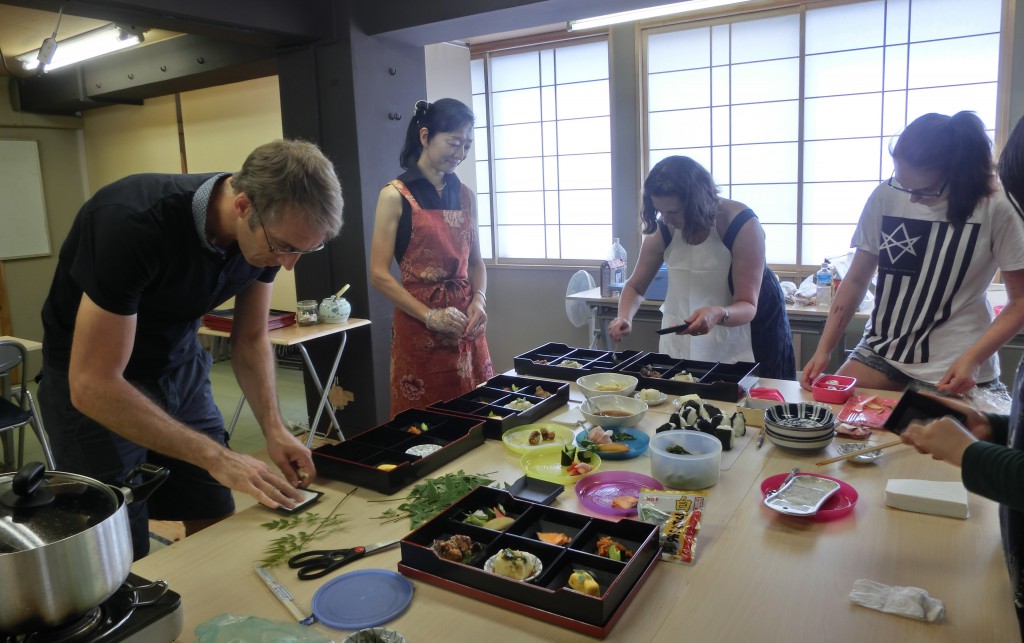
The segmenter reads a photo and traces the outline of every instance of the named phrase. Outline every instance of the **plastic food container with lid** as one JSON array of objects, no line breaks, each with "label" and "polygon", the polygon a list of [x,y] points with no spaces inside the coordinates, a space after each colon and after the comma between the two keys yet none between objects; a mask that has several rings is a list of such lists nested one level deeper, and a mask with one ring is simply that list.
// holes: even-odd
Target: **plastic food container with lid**
[{"label": "plastic food container with lid", "polygon": [[845,404],[854,393],[857,380],[853,377],[838,375],[822,374],[817,377],[812,384],[812,396],[815,401],[831,404]]}]

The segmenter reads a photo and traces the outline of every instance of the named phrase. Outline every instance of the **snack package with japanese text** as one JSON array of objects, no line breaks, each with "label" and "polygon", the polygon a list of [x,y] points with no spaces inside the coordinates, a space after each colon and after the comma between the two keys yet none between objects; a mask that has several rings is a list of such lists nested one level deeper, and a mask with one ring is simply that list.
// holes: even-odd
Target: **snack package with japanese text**
[{"label": "snack package with japanese text", "polygon": [[644,522],[659,525],[659,537],[662,560],[683,564],[693,564],[695,558],[697,537],[700,527],[701,518],[706,506],[706,494],[699,492],[689,491],[655,490],[644,488],[639,497],[638,506],[638,519]]}]

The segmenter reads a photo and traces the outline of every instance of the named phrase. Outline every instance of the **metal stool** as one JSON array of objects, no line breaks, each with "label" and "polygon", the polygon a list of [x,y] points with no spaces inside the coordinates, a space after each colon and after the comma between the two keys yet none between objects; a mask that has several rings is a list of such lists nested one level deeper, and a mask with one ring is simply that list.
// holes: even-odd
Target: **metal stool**
[{"label": "metal stool", "polygon": [[[3,393],[0,397],[0,434],[20,428],[18,454],[16,468],[20,468],[24,463],[24,426],[31,425],[41,445],[48,468],[52,470],[56,466],[43,423],[42,418],[25,383],[25,364],[27,360],[27,351],[23,345],[14,340],[1,340],[0,345],[0,389]],[[11,384],[11,372],[20,366],[22,367],[22,383],[15,392]],[[5,464],[11,460],[9,450],[11,443],[10,436],[4,436],[5,456]]]}]

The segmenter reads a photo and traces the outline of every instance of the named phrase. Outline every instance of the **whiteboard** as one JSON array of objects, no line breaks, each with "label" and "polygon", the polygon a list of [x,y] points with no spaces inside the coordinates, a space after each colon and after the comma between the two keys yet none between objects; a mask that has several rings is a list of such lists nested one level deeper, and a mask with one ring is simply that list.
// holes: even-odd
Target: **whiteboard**
[{"label": "whiteboard", "polygon": [[49,255],[50,246],[37,141],[27,140],[0,140],[0,260]]}]

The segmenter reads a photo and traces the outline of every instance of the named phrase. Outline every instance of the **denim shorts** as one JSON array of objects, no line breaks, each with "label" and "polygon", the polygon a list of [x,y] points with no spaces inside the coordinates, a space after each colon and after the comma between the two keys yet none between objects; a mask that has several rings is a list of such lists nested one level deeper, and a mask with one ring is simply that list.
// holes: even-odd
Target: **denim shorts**
[{"label": "denim shorts", "polygon": [[[146,502],[133,503],[128,506],[135,558],[139,558],[149,552],[148,519],[171,520],[205,520],[230,515],[235,510],[231,491],[219,483],[202,468],[149,450],[123,438],[82,414],[71,403],[67,374],[44,366],[38,397],[46,428],[53,450],[58,470],[78,473],[112,485],[121,485],[124,477],[133,466],[145,462],[170,469],[170,475]],[[201,351],[189,362],[154,381],[131,381],[134,386],[176,420],[227,447],[227,436],[222,415],[214,401],[209,381],[210,355]]]},{"label": "denim shorts", "polygon": [[[891,380],[905,384],[909,388],[915,390],[942,394],[935,385],[909,376],[891,365],[888,361],[881,357],[862,341],[861,341],[851,353],[849,358],[859,362],[881,373]],[[1009,400],[1009,394],[1006,387],[999,378],[987,382],[977,383],[977,387],[993,395]]]}]

